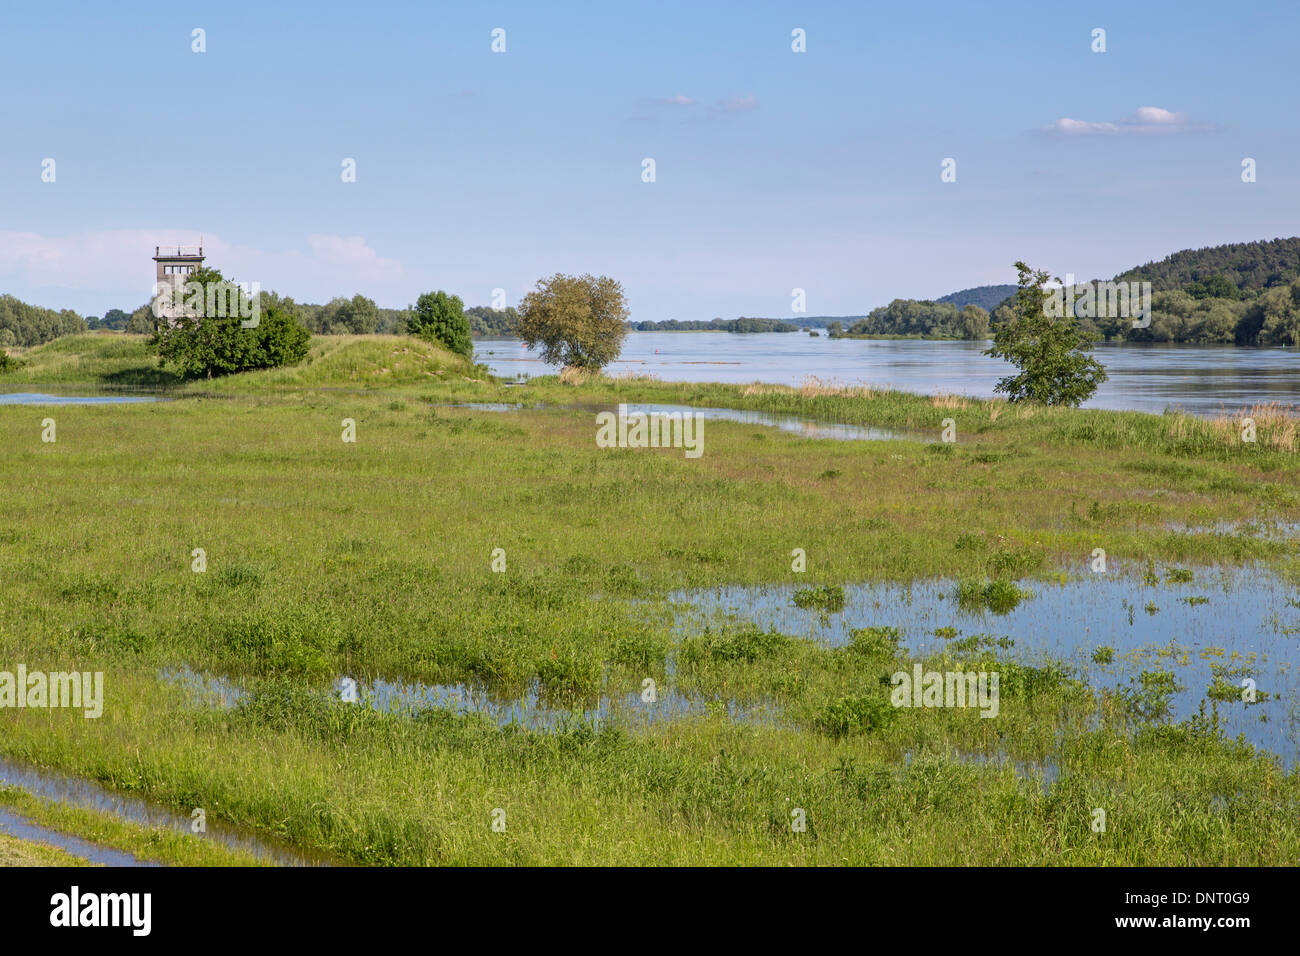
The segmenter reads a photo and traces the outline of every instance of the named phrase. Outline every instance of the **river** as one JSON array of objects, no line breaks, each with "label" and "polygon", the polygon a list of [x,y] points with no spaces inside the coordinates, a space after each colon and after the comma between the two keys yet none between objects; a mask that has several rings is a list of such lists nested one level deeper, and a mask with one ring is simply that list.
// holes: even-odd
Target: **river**
[{"label": "river", "polygon": [[[665,381],[798,384],[809,378],[929,394],[943,391],[978,397],[991,397],[997,380],[1013,371],[1007,363],[981,354],[987,343],[939,341],[836,339],[800,333],[632,332],[628,335],[619,358],[606,369],[611,374],[645,374]],[[1174,406],[1199,415],[1213,415],[1261,402],[1300,403],[1300,350],[1279,348],[1246,348],[1218,345],[1124,345],[1099,345],[1094,353],[1106,368],[1109,379],[1084,407],[1161,412]],[[475,341],[475,358],[499,375],[532,377],[555,372],[515,339],[483,339]]]}]

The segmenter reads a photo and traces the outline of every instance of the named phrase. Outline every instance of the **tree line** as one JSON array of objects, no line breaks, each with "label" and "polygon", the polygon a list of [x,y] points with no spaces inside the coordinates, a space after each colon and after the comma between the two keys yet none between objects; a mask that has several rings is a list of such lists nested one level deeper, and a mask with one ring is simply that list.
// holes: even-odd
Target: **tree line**
[{"label": "tree line", "polygon": [[56,311],[28,304],[10,295],[0,295],[0,349],[19,347],[25,348],[43,344],[61,336],[86,331],[87,323],[79,314],[71,310]]},{"label": "tree line", "polygon": [[[321,335],[369,334],[405,334],[412,309],[382,308],[366,296],[336,297],[324,304],[300,303],[289,297],[266,291],[266,296],[280,307],[292,311],[310,333]],[[119,309],[109,309],[102,318],[90,316],[82,328],[73,331],[108,329],[138,334],[152,334],[155,326],[150,304],[146,304],[128,313]],[[478,305],[464,310],[473,336],[503,336],[512,334],[519,315],[513,307],[501,310]]]},{"label": "tree line", "polygon": [[741,316],[735,319],[729,320],[718,317],[711,320],[681,320],[643,321],[629,324],[631,329],[641,331],[718,331],[742,334],[777,332],[798,332],[801,327],[799,323],[780,319],[748,317]]},{"label": "tree line", "polygon": [[890,335],[925,338],[984,340],[990,336],[990,313],[976,304],[968,304],[960,308],[953,303],[923,300],[895,299],[889,305],[879,307],[841,333],[832,330],[833,336],[869,336]]},{"label": "tree line", "polygon": [[[1132,318],[1115,316],[1100,317],[1080,315],[1077,303],[1075,316],[1083,330],[1104,341],[1201,344],[1234,344],[1248,346],[1300,346],[1300,279],[1260,290],[1240,289],[1229,285],[1226,277],[1212,276],[1196,280],[1184,289],[1152,292],[1150,325],[1135,328]],[[1010,315],[1010,305],[1005,303],[994,311],[992,320],[995,327]],[[1211,295],[1210,291],[1227,292],[1222,295]]]}]

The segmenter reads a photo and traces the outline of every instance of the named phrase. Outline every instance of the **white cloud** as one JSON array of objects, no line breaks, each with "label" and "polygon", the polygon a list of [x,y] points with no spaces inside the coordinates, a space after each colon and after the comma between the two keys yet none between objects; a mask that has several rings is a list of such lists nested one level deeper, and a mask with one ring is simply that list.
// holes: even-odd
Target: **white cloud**
[{"label": "white cloud", "polygon": [[1048,131],[1066,135],[1113,134],[1119,132],[1119,127],[1112,123],[1083,121],[1067,118],[1062,118],[1057,120],[1049,127]]},{"label": "white cloud", "polygon": [[39,294],[40,304],[87,309],[136,306],[149,300],[154,279],[153,252],[158,245],[198,245],[202,238],[207,263],[238,281],[253,281],[302,301],[324,301],[335,295],[365,294],[383,304],[399,303],[411,298],[420,280],[395,259],[383,257],[359,236],[309,235],[304,248],[265,250],[194,231],[170,229],[134,229],[50,236],[29,232],[0,231],[0,288],[19,296]]},{"label": "white cloud", "polygon": [[676,94],[657,101],[663,104],[673,106],[689,106],[694,105],[696,101],[694,98],[680,94]]},{"label": "white cloud", "polygon": [[1122,134],[1174,133],[1205,131],[1213,127],[1208,124],[1191,122],[1185,113],[1170,111],[1159,107],[1145,106],[1139,108],[1130,116],[1117,122],[1089,121],[1066,118],[1058,119],[1039,132],[1059,136],[1113,135]]},{"label": "white cloud", "polygon": [[1173,112],[1157,107],[1144,107],[1139,108],[1126,122],[1131,124],[1154,125],[1184,125],[1186,121],[1186,114]]}]

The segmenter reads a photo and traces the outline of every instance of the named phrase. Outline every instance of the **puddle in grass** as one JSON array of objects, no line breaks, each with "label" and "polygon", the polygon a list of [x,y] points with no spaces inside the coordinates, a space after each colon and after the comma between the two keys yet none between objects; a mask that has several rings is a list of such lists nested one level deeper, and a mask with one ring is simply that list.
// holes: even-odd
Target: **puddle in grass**
[{"label": "puddle in grass", "polygon": [[439,408],[462,408],[482,411],[497,412],[504,412],[520,410],[525,406],[515,403],[470,403],[440,403],[433,406]]},{"label": "puddle in grass", "polygon": [[[998,657],[1032,665],[1054,660],[1074,665],[1077,674],[1095,688],[1128,688],[1143,671],[1171,671],[1182,688],[1171,699],[1172,720],[1181,721],[1196,714],[1201,700],[1211,712],[1207,691],[1216,680],[1212,665],[1227,669],[1219,684],[1232,695],[1216,705],[1227,737],[1242,736],[1294,767],[1300,760],[1300,591],[1265,569],[1194,569],[1191,582],[1168,582],[1162,565],[1160,584],[1147,585],[1142,575],[1120,575],[1112,562],[1112,573],[1061,582],[1022,581],[1032,595],[1002,615],[959,607],[954,580],[928,580],[905,584],[877,583],[845,586],[843,610],[827,614],[793,605],[796,586],[721,589],[675,593],[672,599],[694,606],[705,620],[721,617],[745,621],[837,647],[850,643],[852,630],[876,625],[900,628],[903,647],[912,654],[938,653],[954,642],[977,635],[1012,639],[1011,648],[990,647]],[[1257,682],[1258,703],[1247,705],[1242,699],[1242,678]],[[1105,645],[1114,649],[1114,661],[1104,665],[1092,661],[1094,652]],[[956,628],[954,640],[935,635],[939,628]],[[698,627],[704,622],[679,619],[679,627]]]},{"label": "puddle in grass", "polygon": [[1292,539],[1300,536],[1300,522],[1284,521],[1272,519],[1261,519],[1252,521],[1229,521],[1221,520],[1206,524],[1170,522],[1165,525],[1168,530],[1179,534],[1198,535],[1217,535],[1266,539]]},{"label": "puddle in grass", "polygon": [[394,683],[378,679],[361,692],[361,697],[383,712],[398,712],[437,708],[460,714],[478,714],[504,727],[513,723],[531,730],[551,731],[575,719],[598,726],[614,722],[635,728],[686,717],[703,715],[711,708],[724,708],[734,722],[772,722],[776,716],[774,708],[766,704],[741,704],[734,700],[710,699],[684,695],[665,685],[656,687],[654,702],[644,701],[640,692],[601,697],[597,703],[588,707],[568,709],[552,707],[540,699],[540,686],[536,682],[519,698],[508,700],[493,696],[483,688],[464,684],[439,685]]},{"label": "puddle in grass", "polygon": [[140,860],[128,853],[99,845],[34,823],[16,813],[0,807],[0,831],[22,840],[41,843],[57,847],[76,857],[94,864],[116,867],[160,866],[157,862]]},{"label": "puddle in grass", "polygon": [[956,762],[994,768],[1011,767],[1019,778],[1028,782],[1036,783],[1040,790],[1045,794],[1059,777],[1059,766],[1054,760],[1034,761],[1016,760],[1004,753],[999,753],[990,755],[963,751],[952,751],[945,755],[931,752],[921,753],[906,751],[903,756],[904,765],[909,766],[919,760],[932,759],[938,757]]},{"label": "puddle in grass", "polygon": [[[191,817],[139,797],[119,793],[90,780],[61,772],[39,768],[0,756],[0,782],[26,791],[44,800],[92,810],[147,827],[164,827],[191,834]],[[277,844],[242,829],[215,820],[209,815],[206,821],[207,832],[199,837],[220,843],[230,848],[248,852],[264,860],[288,866],[333,865],[333,861],[322,855]],[[133,863],[114,862],[109,865],[141,865],[138,860]],[[87,854],[70,850],[80,856]]]},{"label": "puddle in grass", "polygon": [[161,401],[158,396],[138,396],[112,395],[86,396],[57,395],[41,393],[14,393],[0,393],[0,405],[86,405],[144,403]]},{"label": "puddle in grass", "polygon": [[[632,728],[708,713],[712,709],[724,709],[734,722],[777,723],[779,713],[774,703],[762,702],[743,704],[734,700],[689,696],[657,682],[654,702],[643,701],[641,691],[602,696],[594,705],[574,708],[554,707],[541,699],[541,686],[535,681],[522,696],[508,698],[492,694],[484,687],[466,684],[430,684],[377,679],[369,683],[355,682],[354,688],[358,702],[385,713],[414,713],[422,710],[439,709],[462,715],[479,715],[502,727],[513,724],[535,731],[552,731],[577,719],[597,726],[616,721]],[[161,677],[184,688],[195,706],[232,707],[247,693],[227,678],[180,669],[162,672]],[[334,684],[334,693],[342,695],[346,688],[341,677]]]},{"label": "puddle in grass", "polygon": [[[670,404],[626,403],[623,407],[628,415],[639,414],[676,414],[693,413],[704,419],[724,421],[775,428],[807,438],[852,441],[872,441],[905,440],[931,443],[934,439],[918,434],[865,426],[835,423],[797,416],[720,407],[705,407]],[[448,403],[433,407],[462,408],[493,412],[517,411],[523,408],[523,404],[493,403]],[[541,409],[549,407],[597,412],[618,410],[612,406],[594,405],[564,405],[548,406],[539,404],[533,407]]]}]

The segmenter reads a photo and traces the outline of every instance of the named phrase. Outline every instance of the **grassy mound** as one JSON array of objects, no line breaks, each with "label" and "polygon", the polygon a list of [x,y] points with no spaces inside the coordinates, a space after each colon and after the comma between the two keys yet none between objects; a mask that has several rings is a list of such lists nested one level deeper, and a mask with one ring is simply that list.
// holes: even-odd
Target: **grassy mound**
[{"label": "grassy mound", "polygon": [[487,379],[485,372],[466,360],[436,345],[406,335],[314,336],[307,358],[298,366],[258,371],[187,383],[171,369],[159,367],[157,356],[147,348],[148,336],[98,332],[63,337],[21,353],[22,367],[0,374],[0,385],[91,385],[102,388],[166,388],[186,386],[204,391],[241,392],[293,387],[374,387],[421,384],[442,380]]}]

